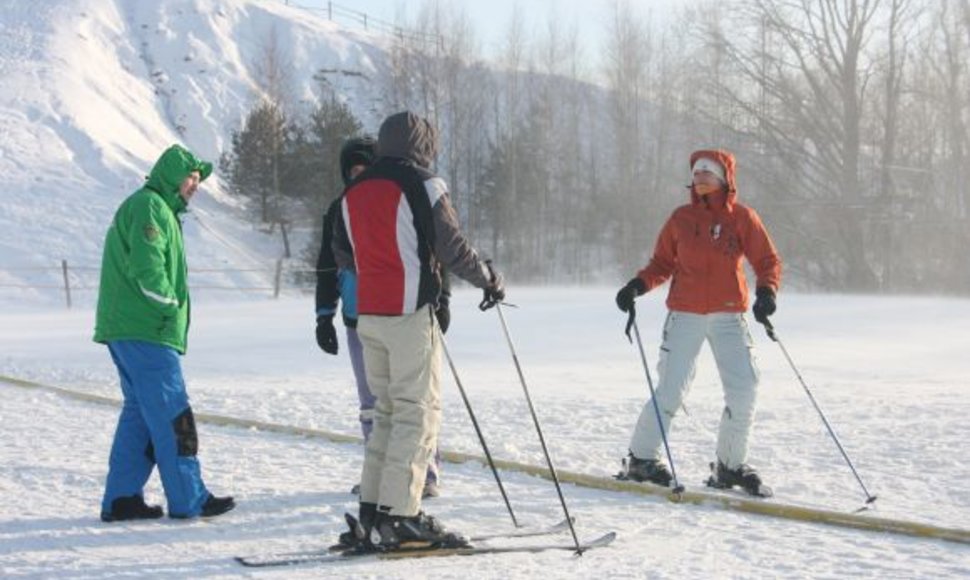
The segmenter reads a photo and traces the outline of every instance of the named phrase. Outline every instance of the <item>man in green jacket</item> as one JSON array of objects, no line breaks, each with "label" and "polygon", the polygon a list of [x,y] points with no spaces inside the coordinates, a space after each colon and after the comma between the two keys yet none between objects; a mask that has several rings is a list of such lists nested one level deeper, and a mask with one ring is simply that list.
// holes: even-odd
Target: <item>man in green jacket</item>
[{"label": "man in green jacket", "polygon": [[185,353],[190,310],[185,253],[179,216],[186,208],[198,185],[212,173],[212,163],[201,161],[180,145],[172,145],[157,160],[144,186],[127,198],[117,210],[105,239],[94,341],[106,344],[119,373],[124,402],[111,451],[101,517],[104,522],[162,517],[162,507],[146,505],[142,490],[157,463],[166,498],[170,518],[208,517],[224,513],[236,506],[232,497],[214,497],[203,483],[197,454],[198,438],[178,356]]}]

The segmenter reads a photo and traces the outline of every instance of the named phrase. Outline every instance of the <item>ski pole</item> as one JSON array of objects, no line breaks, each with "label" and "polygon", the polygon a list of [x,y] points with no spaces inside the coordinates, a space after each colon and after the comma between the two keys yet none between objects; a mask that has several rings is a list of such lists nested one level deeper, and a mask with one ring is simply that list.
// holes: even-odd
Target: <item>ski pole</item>
[{"label": "ski pole", "polygon": [[465,390],[460,379],[455,365],[444,340],[443,334],[439,334],[442,343],[442,347],[460,393],[486,457],[489,466],[497,483],[498,487],[513,523],[516,528],[520,527],[513,510],[481,430]]},{"label": "ski pole", "polygon": [[665,450],[671,470],[672,479],[674,484],[673,493],[677,494],[681,494],[686,490],[683,486],[679,484],[667,437],[665,431],[650,372],[637,323],[634,316],[631,316],[627,329],[632,325],[641,360],[644,368],[649,389],[652,403]]},{"label": "ski pole", "polygon": [[759,320],[765,327],[767,334],[771,340],[777,343],[821,419],[866,496],[866,504],[867,506],[875,501],[877,497],[870,494],[826,417],[806,383],[798,370],[784,345],[776,335],[773,326],[766,317],[764,320]]},{"label": "ski pole", "polygon": [[501,302],[494,302],[506,339],[523,389],[530,413],[536,429],[540,443],[552,477],[571,533],[576,546],[576,554],[582,554],[582,550],[561,488],[561,484],[549,453],[533,403],[531,399],[524,375],[516,353],[502,309]]}]

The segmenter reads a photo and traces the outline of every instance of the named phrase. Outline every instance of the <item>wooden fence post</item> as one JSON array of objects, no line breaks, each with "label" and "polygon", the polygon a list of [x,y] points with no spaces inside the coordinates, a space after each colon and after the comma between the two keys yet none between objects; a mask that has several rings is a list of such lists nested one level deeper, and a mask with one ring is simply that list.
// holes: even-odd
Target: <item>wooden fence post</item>
[{"label": "wooden fence post", "polygon": [[281,280],[283,262],[283,258],[277,260],[276,265],[274,285],[274,299],[278,299],[280,294]]},{"label": "wooden fence post", "polygon": [[68,271],[68,264],[66,259],[62,259],[62,267],[64,286],[65,291],[67,308],[70,309],[72,308],[71,290],[70,287]]},{"label": "wooden fence post", "polygon": [[283,220],[280,220],[280,227],[283,241],[284,245],[284,258],[291,258],[291,253],[289,241],[287,231],[287,222]]}]

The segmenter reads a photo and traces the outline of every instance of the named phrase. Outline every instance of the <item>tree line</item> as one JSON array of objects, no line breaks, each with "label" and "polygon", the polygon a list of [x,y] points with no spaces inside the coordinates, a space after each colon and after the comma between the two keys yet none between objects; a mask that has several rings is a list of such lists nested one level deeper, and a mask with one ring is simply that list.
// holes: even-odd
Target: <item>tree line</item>
[{"label": "tree line", "polygon": [[[403,36],[392,43],[385,74],[372,82],[387,114],[409,108],[431,119],[442,132],[442,148],[436,169],[446,180],[468,234],[518,281],[540,283],[616,282],[648,261],[659,227],[673,208],[687,201],[688,155],[694,148],[729,148],[738,158],[739,197],[762,214],[785,260],[788,284],[836,292],[970,292],[970,269],[960,267],[970,236],[967,226],[970,86],[970,0],[737,0],[694,3],[659,26],[624,0],[612,3],[604,46],[586,47],[576,28],[550,16],[540,34],[528,34],[520,12],[511,17],[498,54],[486,63],[468,17],[448,3],[431,0],[408,25],[428,33],[436,43]],[[341,142],[364,128],[340,97],[321,83],[319,104],[310,115],[291,120],[285,112],[286,66],[271,59],[275,43],[271,38],[260,67],[270,96],[254,106],[222,160],[231,191],[254,199],[259,221],[272,222],[301,211],[317,217],[342,187],[336,160]],[[319,243],[319,233],[304,255],[312,265]]]}]

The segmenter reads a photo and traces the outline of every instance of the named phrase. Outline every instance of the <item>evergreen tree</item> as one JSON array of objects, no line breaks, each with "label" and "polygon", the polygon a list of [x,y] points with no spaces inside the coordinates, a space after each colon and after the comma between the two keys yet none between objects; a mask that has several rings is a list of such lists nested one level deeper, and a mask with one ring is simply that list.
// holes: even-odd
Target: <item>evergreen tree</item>
[{"label": "evergreen tree", "polygon": [[308,245],[301,254],[302,259],[311,269],[315,268],[322,241],[323,216],[331,203],[342,193],[344,186],[340,171],[339,158],[341,148],[347,139],[362,134],[362,125],[346,105],[331,95],[329,99],[324,99],[310,116],[296,151],[294,163],[302,169],[299,173],[294,172],[293,179],[301,183],[298,190],[307,213],[313,220],[313,234]]},{"label": "evergreen tree", "polygon": [[265,101],[259,103],[247,116],[241,131],[232,132],[232,150],[224,153],[220,162],[223,173],[227,177],[230,193],[258,202],[258,219],[265,224],[279,219],[280,176],[286,137],[286,118],[279,107]]}]

